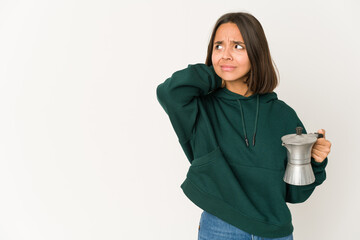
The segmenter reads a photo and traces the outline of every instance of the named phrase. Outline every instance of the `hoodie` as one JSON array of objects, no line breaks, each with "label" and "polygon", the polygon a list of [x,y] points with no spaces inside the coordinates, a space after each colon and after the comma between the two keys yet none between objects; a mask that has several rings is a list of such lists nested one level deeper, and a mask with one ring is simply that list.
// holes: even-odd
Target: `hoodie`
[{"label": "hoodie", "polygon": [[157,86],[156,92],[158,101],[168,116],[182,148],[190,164],[186,177],[180,187],[188,198],[197,206],[240,229],[249,233],[266,238],[278,238],[288,236],[293,232],[292,217],[289,209],[286,203],[301,203],[308,199],[316,187],[326,179],[325,169],[328,159],[319,164],[311,157],[311,163],[316,179],[314,183],[304,186],[296,186],[285,183],[283,179],[287,162],[287,149],[282,146],[281,136],[296,133],[296,127],[303,126],[303,133],[308,133],[294,110],[283,101],[279,100],[276,93],[256,94],[246,97],[221,87],[221,79],[215,72],[213,67],[198,62],[197,64],[189,64],[187,68],[175,72],[162,83]]}]

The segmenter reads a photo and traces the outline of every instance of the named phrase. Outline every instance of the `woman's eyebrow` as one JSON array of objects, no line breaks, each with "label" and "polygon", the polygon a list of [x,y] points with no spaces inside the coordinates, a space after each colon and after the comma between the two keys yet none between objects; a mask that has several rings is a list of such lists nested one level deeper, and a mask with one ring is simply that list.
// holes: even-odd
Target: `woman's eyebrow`
[{"label": "woman's eyebrow", "polygon": [[[244,42],[238,41],[231,41],[235,44],[244,44]],[[221,44],[224,42],[222,41],[218,41],[213,44]]]}]

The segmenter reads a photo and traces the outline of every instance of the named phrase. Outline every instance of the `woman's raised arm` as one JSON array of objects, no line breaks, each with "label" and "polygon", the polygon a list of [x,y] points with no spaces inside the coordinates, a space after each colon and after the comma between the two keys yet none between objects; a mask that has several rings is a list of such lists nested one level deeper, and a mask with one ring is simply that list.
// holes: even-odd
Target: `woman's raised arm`
[{"label": "woman's raised arm", "polygon": [[178,137],[178,139],[184,150],[190,162],[192,158],[192,151],[186,143],[188,141],[192,138],[198,112],[198,102],[199,96],[205,95],[221,86],[222,80],[215,72],[212,65],[211,67],[201,63],[189,64],[187,68],[174,72],[171,77],[167,79],[162,83],[158,85],[156,90],[157,98],[162,107],[168,115],[172,125]]}]

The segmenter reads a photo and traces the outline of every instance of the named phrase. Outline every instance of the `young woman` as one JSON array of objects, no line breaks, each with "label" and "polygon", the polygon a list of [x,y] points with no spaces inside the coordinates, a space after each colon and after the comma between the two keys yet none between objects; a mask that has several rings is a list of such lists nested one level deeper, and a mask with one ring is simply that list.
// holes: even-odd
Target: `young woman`
[{"label": "young woman", "polygon": [[302,186],[289,185],[283,181],[287,160],[287,151],[281,144],[281,137],[296,132],[296,127],[301,126],[306,134],[305,128],[294,110],[282,100],[278,99],[274,90],[278,83],[267,42],[262,26],[255,17],[248,13],[237,12],[224,14],[215,24],[208,48],[206,63],[189,64],[187,68],[177,71],[157,87],[157,99],[169,117],[180,144],[191,164],[186,177],[181,187],[188,198],[203,210],[200,221],[198,238],[202,240],[263,239],[293,239],[293,228],[291,214],[286,203],[300,203],[305,201],[326,178],[325,168],[328,161],[327,157],[330,151],[331,143],[325,139],[325,130],[317,131],[324,134],[324,138],[319,138],[312,148],[311,163],[316,179],[313,184]]}]

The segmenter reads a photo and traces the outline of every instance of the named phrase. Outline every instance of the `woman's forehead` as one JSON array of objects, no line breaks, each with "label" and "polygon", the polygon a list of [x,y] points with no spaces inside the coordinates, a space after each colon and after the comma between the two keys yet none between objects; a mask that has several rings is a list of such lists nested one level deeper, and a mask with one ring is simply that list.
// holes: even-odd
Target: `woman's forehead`
[{"label": "woman's forehead", "polygon": [[236,24],[232,23],[223,23],[225,24],[221,24],[218,28],[215,35],[214,42],[222,41],[220,42],[226,41],[230,41],[235,42],[233,41],[242,42],[243,44],[243,39],[239,29],[238,28]]}]

